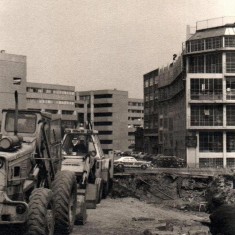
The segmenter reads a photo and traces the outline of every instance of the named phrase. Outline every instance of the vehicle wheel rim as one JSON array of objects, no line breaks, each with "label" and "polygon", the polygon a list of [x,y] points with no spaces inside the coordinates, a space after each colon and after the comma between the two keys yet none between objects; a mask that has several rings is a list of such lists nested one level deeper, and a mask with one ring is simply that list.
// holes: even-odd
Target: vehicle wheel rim
[{"label": "vehicle wheel rim", "polygon": [[46,228],[47,232],[48,235],[53,235],[54,233],[54,220],[55,222],[54,218],[54,214],[52,209],[48,209],[47,212],[46,218],[47,226]]}]

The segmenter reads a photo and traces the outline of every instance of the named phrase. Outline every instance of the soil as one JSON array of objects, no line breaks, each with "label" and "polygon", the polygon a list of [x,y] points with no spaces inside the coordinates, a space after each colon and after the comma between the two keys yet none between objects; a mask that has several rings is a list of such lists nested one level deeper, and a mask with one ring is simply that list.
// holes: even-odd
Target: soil
[{"label": "soil", "polygon": [[72,235],[95,235],[99,234],[106,235],[130,235],[151,234],[151,231],[155,231],[159,229],[167,231],[176,231],[180,234],[185,234],[194,227],[201,230],[208,231],[208,227],[202,224],[201,221],[208,221],[209,215],[203,212],[182,211],[174,208],[169,208],[165,205],[148,204],[144,201],[141,201],[135,198],[128,197],[124,198],[117,198],[115,199],[109,198],[102,200],[95,210],[88,210],[88,220],[85,225],[75,226]]}]

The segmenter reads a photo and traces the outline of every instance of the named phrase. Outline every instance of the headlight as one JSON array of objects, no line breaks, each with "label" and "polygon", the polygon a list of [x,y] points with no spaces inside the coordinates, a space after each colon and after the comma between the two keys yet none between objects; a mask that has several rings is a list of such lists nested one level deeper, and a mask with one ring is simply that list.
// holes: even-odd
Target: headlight
[{"label": "headlight", "polygon": [[6,149],[5,150],[10,148],[11,144],[11,142],[9,138],[2,138],[0,141],[0,146],[2,149]]}]

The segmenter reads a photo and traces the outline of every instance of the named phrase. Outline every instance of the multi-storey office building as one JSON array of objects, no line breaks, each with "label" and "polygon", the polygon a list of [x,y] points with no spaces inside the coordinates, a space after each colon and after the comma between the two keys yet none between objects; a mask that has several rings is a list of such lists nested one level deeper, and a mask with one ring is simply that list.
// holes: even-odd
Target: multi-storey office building
[{"label": "multi-storey office building", "polygon": [[184,84],[183,61],[181,55],[175,62],[166,67],[159,69],[157,69],[149,73],[144,75],[144,96],[145,100],[144,113],[144,140],[146,147],[147,145],[146,152],[159,153],[167,155],[175,155],[185,157],[185,132],[186,128],[185,123],[185,103]]},{"label": "multi-storey office building", "polygon": [[48,112],[52,114],[54,118],[60,118],[62,122],[62,127],[69,127],[73,128],[77,126],[83,119],[84,113],[84,105],[82,101],[75,100],[75,86],[69,86],[53,84],[37,83],[27,82],[27,108],[30,109],[43,111]]},{"label": "multi-storey office building", "polygon": [[198,21],[196,33],[186,41],[186,49],[184,54],[186,59],[186,89],[187,93],[186,98],[186,102],[187,128],[192,140],[192,145],[187,148],[187,162],[192,165],[222,167],[226,167],[235,166],[235,95],[235,29],[234,18],[221,18],[199,22]]},{"label": "multi-storey office building", "polygon": [[15,91],[18,91],[19,103],[19,108],[25,109],[26,107],[26,56],[10,54],[5,53],[5,51],[0,51],[0,120],[1,118],[2,109],[7,108],[14,108],[15,106],[15,100],[14,95]]},{"label": "multi-storey office building", "polygon": [[[156,78],[158,85],[155,91],[158,95],[157,109],[159,115],[158,122],[159,126],[157,131],[158,139],[158,152],[168,154],[174,154],[181,157],[185,156],[187,160],[188,165],[192,167],[235,167],[235,161],[235,89],[235,30],[234,18],[230,24],[226,18],[222,18],[218,24],[218,19],[203,21],[197,23],[196,32],[186,41],[182,56],[175,62],[161,72],[159,68]],[[147,108],[146,113],[149,108],[155,109],[153,105],[146,101],[150,100],[151,88],[146,89],[146,86],[150,86],[150,76],[148,80],[144,75],[145,89],[145,104]],[[148,115],[145,119],[145,132],[151,124]]]},{"label": "multi-storey office building", "polygon": [[128,150],[128,91],[110,90],[97,90],[95,91],[87,91],[79,92],[80,99],[87,102],[88,119],[93,123],[95,129],[99,131],[99,135],[103,150],[107,153],[110,150],[120,149],[121,150]]},{"label": "multi-storey office building", "polygon": [[128,144],[129,148],[135,148],[135,132],[138,127],[143,127],[143,115],[144,117],[143,110],[143,99],[129,98],[128,99]]}]

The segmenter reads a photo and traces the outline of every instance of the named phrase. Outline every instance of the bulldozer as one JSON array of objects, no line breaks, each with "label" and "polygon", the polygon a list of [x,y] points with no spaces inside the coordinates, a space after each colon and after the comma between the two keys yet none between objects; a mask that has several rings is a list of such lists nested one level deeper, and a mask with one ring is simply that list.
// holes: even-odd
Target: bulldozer
[{"label": "bulldozer", "polygon": [[16,90],[15,95],[15,109],[6,109],[2,111],[2,117],[0,141],[0,227],[6,225],[16,225],[21,226],[23,232],[29,235],[48,235],[59,234],[68,235],[72,232],[76,217],[77,203],[77,186],[76,177],[74,173],[70,171],[61,171],[61,164],[62,160],[61,149],[61,129],[60,120],[52,120],[51,114],[32,110],[18,110],[18,95]]},{"label": "bulldozer", "polygon": [[80,211],[80,214],[77,215],[77,222],[80,224],[84,224],[86,220],[86,209],[95,209],[97,204],[99,204],[102,198],[106,198],[112,186],[113,176],[113,152],[111,151],[106,156],[103,152],[100,142],[97,130],[93,130],[89,124],[85,128],[84,126],[74,129],[66,128],[62,143],[62,154],[64,159],[62,162],[62,170],[70,171],[75,173],[77,181],[78,187],[78,199]]}]

